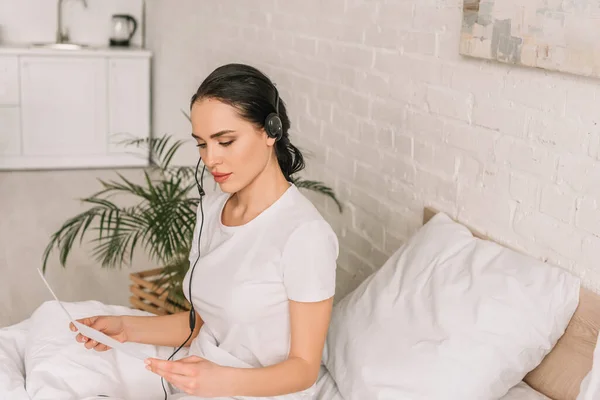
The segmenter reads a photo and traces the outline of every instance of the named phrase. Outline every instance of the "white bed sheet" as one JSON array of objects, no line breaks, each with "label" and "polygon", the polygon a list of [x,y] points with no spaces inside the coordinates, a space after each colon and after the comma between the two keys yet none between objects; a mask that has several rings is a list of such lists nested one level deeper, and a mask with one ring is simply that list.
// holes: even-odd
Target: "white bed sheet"
[{"label": "white bed sheet", "polygon": [[[0,400],[44,400],[48,399],[77,400],[101,399],[98,394],[108,394],[113,398],[154,400],[164,399],[159,377],[146,370],[140,361],[124,354],[113,351],[98,353],[84,349],[82,345],[74,341],[75,333],[65,330],[68,325],[63,313],[55,302],[46,302],[30,318],[20,323],[0,330]],[[64,303],[76,319],[87,315],[110,314],[126,314],[148,315],[145,313],[120,306],[110,306],[91,301],[76,303]],[[317,386],[316,400],[343,400],[333,379],[325,367],[321,366]],[[550,400],[522,381],[500,400]],[[143,350],[161,356],[169,356],[172,348],[140,345]],[[25,388],[27,375],[27,391]]]}]

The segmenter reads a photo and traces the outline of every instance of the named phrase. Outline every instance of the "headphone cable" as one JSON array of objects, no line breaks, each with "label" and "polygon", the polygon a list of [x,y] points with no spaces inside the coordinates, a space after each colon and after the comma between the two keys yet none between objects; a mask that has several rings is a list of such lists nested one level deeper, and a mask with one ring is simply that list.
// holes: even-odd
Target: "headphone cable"
[{"label": "headphone cable", "polygon": [[[171,360],[178,351],[189,341],[193,334],[196,323],[196,317],[193,302],[191,291],[192,287],[192,279],[194,270],[201,256],[200,246],[202,230],[204,222],[203,204],[202,200],[205,193],[197,178],[198,169],[201,159],[198,160],[194,176],[196,181],[200,197],[200,205],[201,219],[198,240],[198,256],[194,264],[190,273],[189,286],[189,299],[191,307],[189,319],[190,329],[190,334],[186,339],[171,355],[167,360]],[[161,375],[161,383],[166,400],[168,395],[164,385],[164,379]],[[204,164],[200,180],[202,181],[206,167]]]}]

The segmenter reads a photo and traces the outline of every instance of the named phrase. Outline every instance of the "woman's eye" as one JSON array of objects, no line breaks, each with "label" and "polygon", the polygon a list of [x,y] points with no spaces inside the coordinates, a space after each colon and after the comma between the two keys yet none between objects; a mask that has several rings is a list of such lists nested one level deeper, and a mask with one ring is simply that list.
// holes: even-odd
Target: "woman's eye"
[{"label": "woman's eye", "polygon": [[[226,142],[219,142],[219,144],[225,147],[226,147],[230,145],[235,141],[233,140]],[[206,146],[206,143],[200,143],[202,144],[197,144],[196,147],[203,148],[207,147]]]}]

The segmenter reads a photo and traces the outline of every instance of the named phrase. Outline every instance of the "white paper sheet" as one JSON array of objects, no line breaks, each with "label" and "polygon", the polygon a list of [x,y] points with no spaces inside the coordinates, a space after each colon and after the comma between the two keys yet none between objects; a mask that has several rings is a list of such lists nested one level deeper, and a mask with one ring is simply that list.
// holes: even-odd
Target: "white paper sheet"
[{"label": "white paper sheet", "polygon": [[38,267],[38,272],[46,286],[54,298],[68,317],[70,321],[74,324],[78,331],[83,335],[98,342],[106,345],[114,349],[121,351],[141,360],[145,360],[151,356],[131,348],[126,343],[122,343],[112,338],[101,332],[83,324],[73,319],[69,313],[59,300],[52,289],[39,268]]}]

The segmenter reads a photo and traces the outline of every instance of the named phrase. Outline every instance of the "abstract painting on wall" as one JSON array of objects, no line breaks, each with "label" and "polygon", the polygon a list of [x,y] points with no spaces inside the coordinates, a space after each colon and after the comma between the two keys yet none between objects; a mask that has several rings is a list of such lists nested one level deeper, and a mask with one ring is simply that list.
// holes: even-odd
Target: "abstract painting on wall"
[{"label": "abstract painting on wall", "polygon": [[600,0],[464,0],[462,29],[459,54],[502,62],[565,72],[587,76],[600,77]]}]

